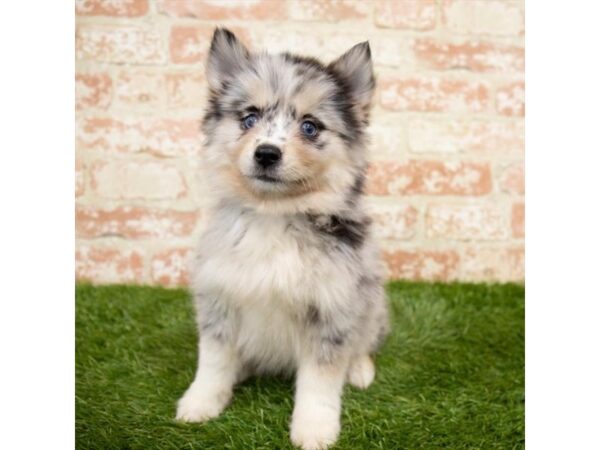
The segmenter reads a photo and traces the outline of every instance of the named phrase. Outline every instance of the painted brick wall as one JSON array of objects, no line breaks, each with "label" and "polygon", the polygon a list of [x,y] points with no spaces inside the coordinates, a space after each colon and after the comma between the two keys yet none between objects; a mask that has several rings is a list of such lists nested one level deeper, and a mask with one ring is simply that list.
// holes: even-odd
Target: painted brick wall
[{"label": "painted brick wall", "polygon": [[76,0],[76,277],[97,282],[129,282],[174,285],[187,283],[186,262],[196,234],[203,228],[205,199],[201,181],[196,179],[202,137],[198,125],[205,97],[203,63],[215,25],[231,27],[250,47],[294,51],[332,59],[359,41],[370,40],[379,81],[372,123],[371,167],[368,186],[369,204],[375,216],[375,228],[392,278],[439,280],[524,280],[524,6],[521,0],[395,0],[382,1],[266,0]]}]

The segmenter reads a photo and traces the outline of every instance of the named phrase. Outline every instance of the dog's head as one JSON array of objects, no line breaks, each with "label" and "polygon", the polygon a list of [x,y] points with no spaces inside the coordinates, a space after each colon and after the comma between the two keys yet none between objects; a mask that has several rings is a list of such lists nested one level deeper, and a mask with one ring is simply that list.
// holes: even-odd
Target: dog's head
[{"label": "dog's head", "polygon": [[365,134],[374,87],[374,79],[368,42],[356,45],[334,62],[324,65],[315,59],[284,54],[251,53],[229,30],[217,29],[214,33],[206,66],[206,74],[210,91],[209,104],[203,123],[203,130],[206,136],[206,166],[212,187],[220,198],[240,200],[247,206],[269,212],[304,212],[334,210],[362,189],[365,167]]}]

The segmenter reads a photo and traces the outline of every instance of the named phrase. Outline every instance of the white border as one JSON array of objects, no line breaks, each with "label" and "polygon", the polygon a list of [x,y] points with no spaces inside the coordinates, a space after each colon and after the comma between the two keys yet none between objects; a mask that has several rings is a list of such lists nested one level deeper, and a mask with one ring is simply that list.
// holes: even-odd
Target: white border
[{"label": "white border", "polygon": [[526,116],[526,175],[527,181],[526,262],[526,443],[528,450],[569,449],[600,449],[600,409],[600,296],[596,285],[600,272],[600,157],[600,65],[598,59],[600,44],[600,6],[593,2],[541,2],[527,1],[526,6],[527,33]]},{"label": "white border", "polygon": [[0,149],[1,153],[0,170],[1,219],[0,270],[2,289],[0,296],[0,448],[10,449],[21,448],[66,449],[74,447],[74,168],[74,3],[67,1],[10,1],[3,4],[0,16],[0,54],[3,62],[0,71]]}]

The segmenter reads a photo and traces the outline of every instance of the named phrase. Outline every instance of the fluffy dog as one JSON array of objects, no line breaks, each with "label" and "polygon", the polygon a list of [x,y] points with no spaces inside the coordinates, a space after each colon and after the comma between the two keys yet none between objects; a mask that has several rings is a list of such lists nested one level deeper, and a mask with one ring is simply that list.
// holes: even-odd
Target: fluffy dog
[{"label": "fluffy dog", "polygon": [[366,129],[375,85],[369,43],[360,43],[327,66],[315,59],[287,54],[250,53],[228,29],[215,30],[206,66],[210,95],[202,127],[206,138],[203,163],[213,202],[209,221],[199,243],[193,266],[193,288],[200,334],[198,371],[193,382],[178,403],[177,419],[196,423],[218,416],[230,401],[234,385],[250,375],[278,373],[296,376],[296,393],[290,433],[292,442],[303,449],[322,449],[335,442],[340,430],[341,393],[345,382],[364,389],[374,380],[375,370],[372,358],[388,332],[387,302],[382,285],[382,264],[369,230],[370,220],[361,207],[366,167]]}]

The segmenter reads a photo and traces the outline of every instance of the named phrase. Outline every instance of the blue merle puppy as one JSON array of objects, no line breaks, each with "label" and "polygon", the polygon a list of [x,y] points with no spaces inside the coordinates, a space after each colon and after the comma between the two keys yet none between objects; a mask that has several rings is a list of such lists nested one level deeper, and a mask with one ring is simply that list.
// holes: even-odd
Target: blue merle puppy
[{"label": "blue merle puppy", "polygon": [[358,44],[327,66],[316,59],[288,54],[252,53],[228,29],[216,29],[205,69],[210,91],[208,106],[202,125],[206,137],[203,165],[212,203],[207,226],[199,242],[192,273],[200,336],[198,369],[194,381],[178,403],[177,419],[198,423],[218,416],[230,401],[234,385],[248,376],[273,373],[295,375],[296,391],[290,432],[292,443],[304,449],[323,449],[336,442],[340,429],[341,394],[345,381],[359,388],[368,388],[376,374],[372,357],[388,332],[388,309],[382,282],[382,263],[369,229],[370,220],[363,210],[362,198],[366,167],[366,128],[375,84],[368,42]]}]

